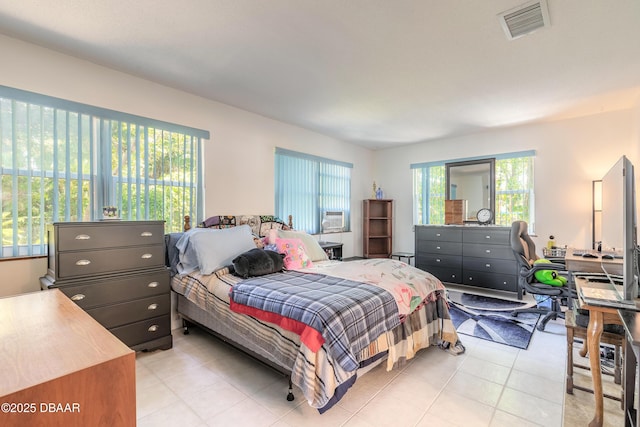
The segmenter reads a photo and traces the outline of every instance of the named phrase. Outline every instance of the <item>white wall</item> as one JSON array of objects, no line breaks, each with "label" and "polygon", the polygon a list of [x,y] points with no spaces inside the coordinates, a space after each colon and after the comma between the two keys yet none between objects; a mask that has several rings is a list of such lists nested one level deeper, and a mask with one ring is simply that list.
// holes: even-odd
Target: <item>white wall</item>
[{"label": "white wall", "polygon": [[[554,233],[558,244],[589,246],[591,230],[591,181],[602,177],[607,170],[622,154],[626,154],[640,169],[640,108],[550,123],[521,126],[374,152],[299,128],[163,86],[8,37],[0,36],[0,50],[8,61],[3,61],[0,84],[75,101],[209,130],[212,136],[205,146],[206,214],[244,213],[248,214],[271,213],[274,207],[273,148],[278,146],[353,163],[352,198],[352,232],[331,236],[331,240],[344,242],[344,256],[361,255],[362,199],[370,197],[373,179],[381,186],[386,197],[395,199],[394,250],[413,251],[412,186],[411,163],[479,156],[532,149],[536,149],[536,230],[542,240]],[[37,278],[45,273],[46,260],[0,261],[0,277],[6,278],[0,287],[0,296],[39,290]]]},{"label": "white wall", "polygon": [[[344,242],[344,257],[361,253],[361,200],[369,196],[371,191],[373,155],[372,151],[306,130],[160,85],[8,37],[0,36],[0,50],[8,60],[3,61],[0,85],[7,86],[106,108],[211,131],[211,140],[206,142],[204,150],[205,180],[205,213],[209,215],[220,214],[268,214],[274,212],[274,166],[273,153],[276,146],[353,163],[352,186],[352,232],[331,236],[332,240]],[[38,277],[46,273],[46,260],[40,260],[0,261],[0,277],[11,277],[13,280],[3,280],[0,289],[0,297],[39,289]]]},{"label": "white wall", "polygon": [[412,192],[412,174],[409,164],[479,156],[536,149],[535,166],[535,209],[537,246],[543,245],[551,234],[555,236],[556,244],[588,248],[591,244],[591,190],[592,180],[600,179],[622,154],[627,155],[636,166],[636,179],[640,174],[640,108],[547,123],[526,125],[495,130],[466,136],[378,151],[375,154],[375,174],[377,181],[385,190],[385,196],[396,199],[394,249],[401,251],[414,251]]}]

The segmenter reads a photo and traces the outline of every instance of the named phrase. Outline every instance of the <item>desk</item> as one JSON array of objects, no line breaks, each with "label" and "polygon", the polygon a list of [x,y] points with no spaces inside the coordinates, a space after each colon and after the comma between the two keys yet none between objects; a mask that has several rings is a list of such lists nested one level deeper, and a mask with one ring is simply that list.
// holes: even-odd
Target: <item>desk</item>
[{"label": "desk", "polygon": [[[568,248],[565,257],[565,266],[569,272],[603,273],[603,266],[609,274],[623,275],[623,259],[602,259],[598,254],[598,258],[591,258],[583,257],[580,255],[573,255],[576,249]],[[597,254],[597,251],[592,253]]]},{"label": "desk", "polygon": [[627,336],[624,361],[624,405],[625,427],[638,426],[638,421],[640,421],[640,408],[634,410],[634,398],[636,385],[636,381],[640,381],[640,367],[637,363],[639,357],[640,347],[640,313],[627,310],[620,310],[619,314],[623,322],[625,332]]},{"label": "desk", "polygon": [[[587,304],[582,297],[580,289],[584,286],[588,286],[587,280],[577,277],[575,281],[578,297],[579,308],[589,310],[589,323],[587,329],[587,348],[589,355],[589,362],[593,381],[593,385],[595,405],[595,414],[593,420],[589,423],[589,427],[601,427],[603,424],[603,397],[602,376],[600,360],[600,340],[603,330],[604,324],[623,324],[618,312],[617,308],[591,304]],[[626,352],[625,354],[625,368],[627,361]],[[584,348],[580,355],[584,356]],[[625,378],[627,374],[625,369]]]}]

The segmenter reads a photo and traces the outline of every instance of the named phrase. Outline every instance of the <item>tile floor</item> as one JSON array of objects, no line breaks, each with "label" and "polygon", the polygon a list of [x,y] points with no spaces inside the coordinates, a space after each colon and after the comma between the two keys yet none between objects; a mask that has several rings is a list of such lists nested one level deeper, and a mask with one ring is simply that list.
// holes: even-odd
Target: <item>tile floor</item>
[{"label": "tile floor", "polygon": [[[423,350],[403,369],[387,373],[381,365],[360,378],[339,404],[322,415],[307,405],[299,390],[293,403],[285,399],[288,380],[195,327],[185,337],[180,330],[174,331],[174,346],[171,350],[137,354],[137,426],[277,426],[502,426],[586,426],[593,414],[593,395],[575,390],[573,396],[565,394],[566,337],[562,321],[549,322],[546,332],[536,332],[527,351],[461,335],[466,348],[465,354],[454,356],[436,347]],[[605,399],[605,426],[621,426],[623,418],[619,403]],[[575,381],[590,380],[578,373]]]}]

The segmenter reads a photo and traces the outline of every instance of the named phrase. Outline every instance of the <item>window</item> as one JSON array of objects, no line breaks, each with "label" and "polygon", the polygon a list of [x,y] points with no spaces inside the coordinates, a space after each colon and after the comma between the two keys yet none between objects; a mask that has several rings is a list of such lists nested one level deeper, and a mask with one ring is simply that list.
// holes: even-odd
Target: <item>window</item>
[{"label": "window", "polygon": [[[531,232],[533,232],[535,223],[534,214],[535,210],[534,201],[534,150],[525,152],[507,153],[489,157],[495,157],[496,204],[495,221],[496,225],[509,226],[516,220],[523,220],[528,222]],[[444,224],[445,174],[445,163],[456,161],[476,160],[480,158],[468,158],[436,162],[412,164],[413,173],[414,219],[414,224]]]},{"label": "window", "polygon": [[351,194],[350,189],[352,164],[282,149],[276,147],[275,160],[275,214],[283,219],[292,214],[295,228],[312,233],[319,233],[324,212],[329,211],[343,211],[345,218],[345,230],[350,230],[350,202]]},{"label": "window", "polygon": [[2,244],[0,257],[16,257],[46,254],[46,225],[54,222],[87,221],[102,219],[102,206],[117,206],[120,218],[126,220],[166,220],[166,232],[181,230],[184,215],[201,218],[202,190],[200,158],[201,140],[210,137],[207,132],[0,86],[0,203]]}]

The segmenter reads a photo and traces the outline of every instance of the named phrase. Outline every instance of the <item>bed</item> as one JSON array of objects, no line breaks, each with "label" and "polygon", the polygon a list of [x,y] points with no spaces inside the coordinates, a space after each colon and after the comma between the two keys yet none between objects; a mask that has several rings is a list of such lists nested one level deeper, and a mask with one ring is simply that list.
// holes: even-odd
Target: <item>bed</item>
[{"label": "bed", "polygon": [[[177,311],[182,318],[186,334],[190,324],[196,324],[289,377],[289,400],[293,400],[292,383],[298,387],[310,405],[323,413],[336,404],[364,371],[374,363],[385,363],[387,371],[402,366],[423,348],[437,346],[455,355],[464,351],[449,316],[444,286],[434,276],[400,261],[389,259],[368,259],[345,262],[330,260],[312,236],[291,229],[291,225],[271,216],[217,216],[184,233],[173,233],[166,236],[167,264],[172,270],[171,286],[177,297]],[[246,274],[243,255],[255,253],[275,259],[273,270],[257,268],[260,274]]]}]

